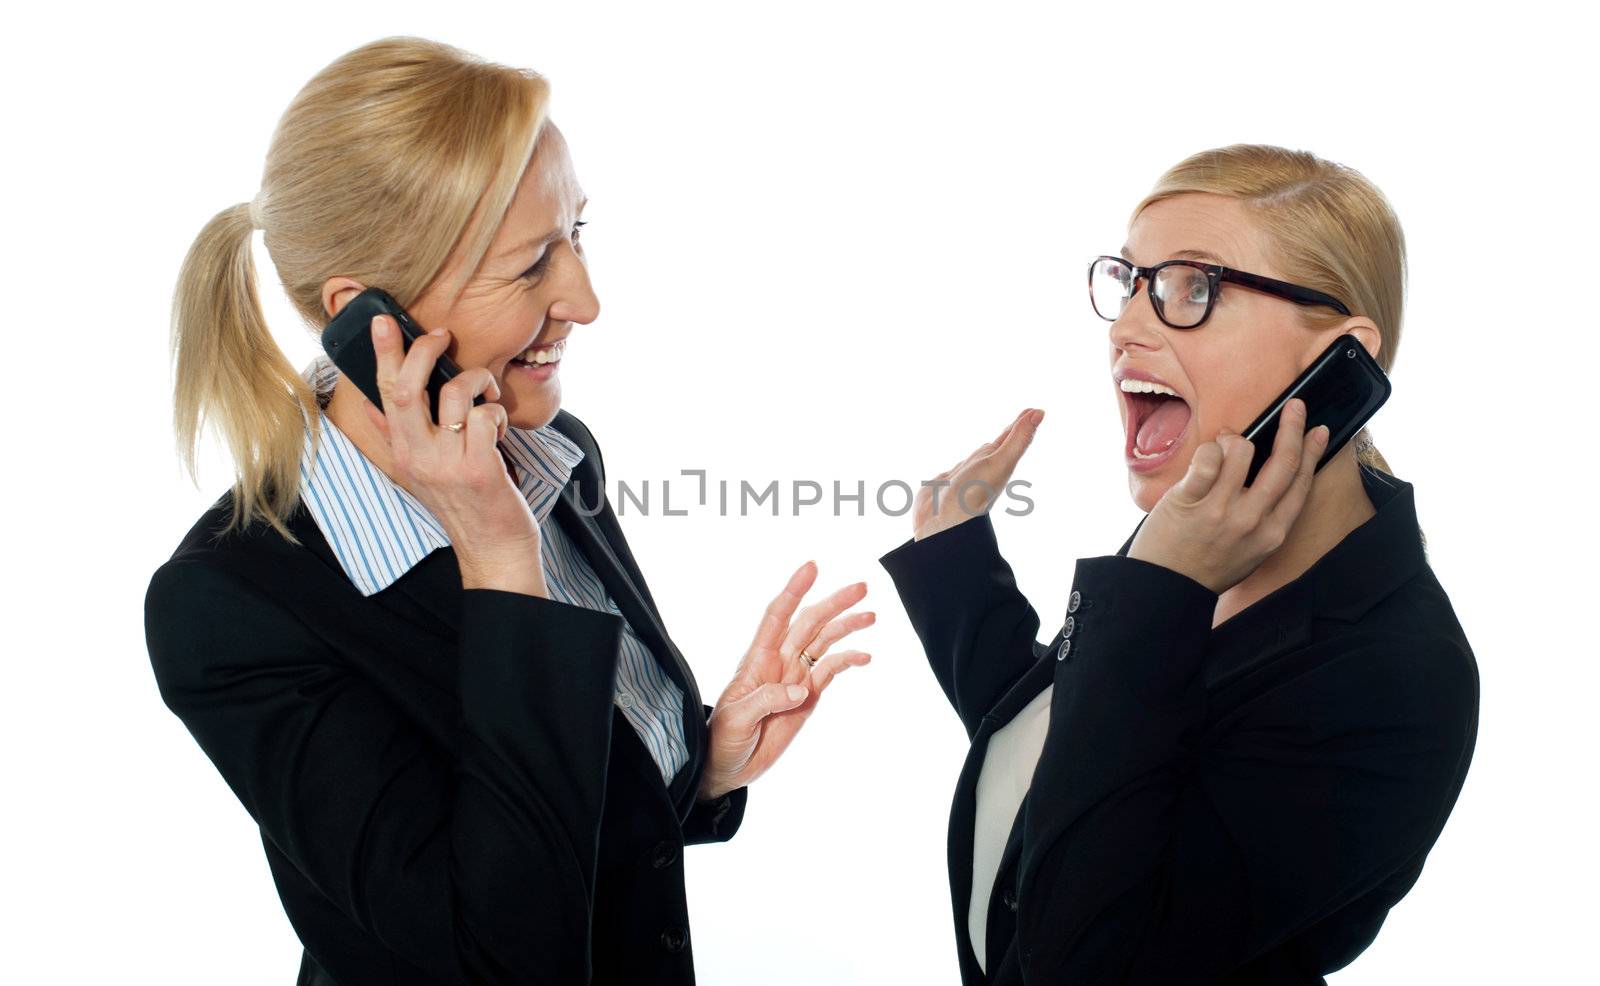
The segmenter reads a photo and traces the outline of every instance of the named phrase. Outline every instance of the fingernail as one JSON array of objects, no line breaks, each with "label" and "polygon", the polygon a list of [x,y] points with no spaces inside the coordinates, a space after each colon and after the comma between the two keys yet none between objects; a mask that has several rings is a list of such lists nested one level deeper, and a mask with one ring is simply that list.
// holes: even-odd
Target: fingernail
[{"label": "fingernail", "polygon": [[382,339],[387,339],[390,330],[387,319],[381,316],[374,316],[371,322],[371,330],[375,338]]},{"label": "fingernail", "polygon": [[441,327],[435,327],[429,331],[428,335],[441,336],[446,335],[446,330]]},{"label": "fingernail", "polygon": [[1316,432],[1318,441],[1324,443],[1328,441],[1330,434],[1330,428],[1326,425],[1319,425],[1314,431]]},{"label": "fingernail", "polygon": [[798,701],[806,697],[807,691],[803,686],[792,684],[787,686],[787,692],[788,698],[792,701]]}]

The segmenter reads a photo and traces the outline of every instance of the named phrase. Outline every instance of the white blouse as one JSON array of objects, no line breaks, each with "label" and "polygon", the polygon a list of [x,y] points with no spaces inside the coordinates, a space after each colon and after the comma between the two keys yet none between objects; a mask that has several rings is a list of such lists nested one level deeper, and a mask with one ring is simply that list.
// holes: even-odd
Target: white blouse
[{"label": "white blouse", "polygon": [[980,968],[986,970],[985,942],[987,914],[992,890],[1006,844],[1020,805],[1029,787],[1040,756],[1048,728],[1053,687],[1052,683],[1018,712],[1014,718],[991,736],[977,783],[972,889],[968,918],[969,932]]}]

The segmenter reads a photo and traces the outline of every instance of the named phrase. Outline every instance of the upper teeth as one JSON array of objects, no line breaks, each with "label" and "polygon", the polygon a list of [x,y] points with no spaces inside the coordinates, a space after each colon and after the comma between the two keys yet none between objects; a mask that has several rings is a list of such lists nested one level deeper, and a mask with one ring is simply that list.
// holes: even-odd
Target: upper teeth
[{"label": "upper teeth", "polygon": [[1158,393],[1179,397],[1176,391],[1162,384],[1144,380],[1130,378],[1126,378],[1120,381],[1120,389],[1125,392],[1142,393]]},{"label": "upper teeth", "polygon": [[538,364],[554,362],[562,358],[565,347],[565,340],[563,339],[550,346],[539,348],[531,348],[522,353],[518,359],[524,362]]}]

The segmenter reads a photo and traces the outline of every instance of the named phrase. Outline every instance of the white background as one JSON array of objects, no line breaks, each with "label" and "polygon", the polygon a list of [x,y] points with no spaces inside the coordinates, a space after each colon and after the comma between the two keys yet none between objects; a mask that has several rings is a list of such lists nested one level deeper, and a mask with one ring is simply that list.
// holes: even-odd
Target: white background
[{"label": "white background", "polygon": [[[1004,551],[1051,630],[1078,557],[1114,553],[1141,516],[1128,494],[1106,326],[1089,311],[1082,280],[1087,257],[1120,247],[1128,212],[1164,169],[1191,152],[1242,140],[1300,147],[1359,169],[1387,193],[1406,227],[1412,286],[1391,398],[1370,429],[1398,476],[1413,483],[1434,566],[1475,648],[1482,673],[1481,730],[1471,776],[1418,884],[1337,984],[1567,982],[1592,974],[1595,666],[1592,422],[1597,283],[1592,30],[1576,23],[1577,4],[1416,7],[1399,4],[824,5],[384,4],[44,6],[9,20],[4,175],[13,422],[7,430],[8,645],[4,713],[7,979],[18,982],[290,983],[300,957],[249,818],[156,691],[142,637],[142,598],[150,574],[232,478],[219,444],[208,445],[199,490],[181,474],[172,445],[167,336],[170,296],[182,254],[210,215],[255,194],[272,126],[299,86],[339,53],[387,34],[419,34],[546,74],[590,204],[585,239],[603,315],[576,330],[564,369],[566,404],[595,430],[613,480],[659,481],[701,467],[715,479],[916,482],[952,464],[1031,404],[1048,414],[1018,476],[1033,483],[1031,516],[996,518]],[[840,678],[788,756],[756,786],[735,840],[688,851],[694,954],[702,983],[956,983],[945,857],[945,821],[966,738],[935,684],[877,557],[909,535],[909,523],[869,509],[865,518],[812,507],[797,517],[625,516],[622,524],[709,702],[724,685],[766,602],[802,560],[817,559],[823,589],[865,578],[880,624],[858,636],[875,661]],[[315,338],[290,315],[256,239],[273,328],[298,366],[316,354]]]}]

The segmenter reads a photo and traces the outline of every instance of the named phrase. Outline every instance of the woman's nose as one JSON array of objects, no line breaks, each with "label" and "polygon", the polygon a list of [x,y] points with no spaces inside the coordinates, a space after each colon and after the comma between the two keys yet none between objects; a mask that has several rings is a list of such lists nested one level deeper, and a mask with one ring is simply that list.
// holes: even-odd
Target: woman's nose
[{"label": "woman's nose", "polygon": [[568,284],[564,285],[557,301],[551,306],[550,317],[580,324],[589,324],[599,315],[600,304],[591,284],[587,268],[582,264],[576,266]]},{"label": "woman's nose", "polygon": [[1142,343],[1148,345],[1159,337],[1163,327],[1148,298],[1148,291],[1139,290],[1140,284],[1135,281],[1133,296],[1126,302],[1122,311],[1116,320],[1111,323],[1110,333],[1112,342],[1120,349],[1126,349],[1131,344]]}]

